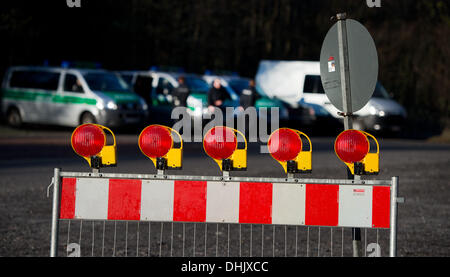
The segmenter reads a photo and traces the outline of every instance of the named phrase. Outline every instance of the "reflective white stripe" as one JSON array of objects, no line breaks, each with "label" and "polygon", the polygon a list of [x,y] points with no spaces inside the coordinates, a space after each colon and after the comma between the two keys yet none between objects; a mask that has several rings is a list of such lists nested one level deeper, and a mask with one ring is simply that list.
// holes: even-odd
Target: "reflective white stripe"
[{"label": "reflective white stripe", "polygon": [[164,180],[143,180],[142,183],[141,206],[141,220],[162,221],[173,221],[174,187],[174,181]]},{"label": "reflective white stripe", "polygon": [[294,185],[290,184],[274,183],[273,186],[272,217],[272,224],[300,225],[305,225],[305,184]]},{"label": "reflective white stripe", "polygon": [[372,186],[356,186],[339,186],[339,226],[346,227],[358,226],[359,227],[372,227]]},{"label": "reflective white stripe", "polygon": [[108,209],[109,180],[110,179],[97,179],[81,178],[77,178],[76,185],[75,212],[75,218],[88,219],[107,219]]},{"label": "reflective white stripe", "polygon": [[239,200],[240,182],[207,182],[207,193],[206,222],[217,222],[238,223],[239,219]]}]

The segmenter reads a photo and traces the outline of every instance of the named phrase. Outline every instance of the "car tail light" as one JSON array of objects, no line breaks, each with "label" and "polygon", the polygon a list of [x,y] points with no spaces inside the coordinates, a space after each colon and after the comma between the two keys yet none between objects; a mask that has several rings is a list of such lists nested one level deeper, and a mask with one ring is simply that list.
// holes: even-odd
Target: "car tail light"
[{"label": "car tail light", "polygon": [[299,135],[294,131],[290,129],[284,128],[280,128],[271,134],[268,141],[268,149],[273,158],[279,161],[283,162],[295,159],[302,150],[302,141]]},{"label": "car tail light", "polygon": [[335,142],[335,151],[338,157],[343,161],[347,163],[353,163],[361,161],[368,154],[370,145],[366,135],[359,131],[351,129],[352,130],[347,130],[338,135]]},{"label": "car tail light", "polygon": [[237,147],[237,139],[233,129],[223,126],[217,126],[209,130],[205,136],[203,142],[204,149],[207,154],[214,159],[221,160],[229,158],[235,151]]},{"label": "car tail light", "polygon": [[139,146],[142,152],[148,157],[153,158],[162,157],[167,154],[173,145],[173,139],[170,131],[166,127],[159,125],[150,125],[144,129],[141,133],[139,137]]},{"label": "car tail light", "polygon": [[93,124],[83,124],[75,129],[72,135],[71,139],[71,143],[74,150],[78,155],[85,157],[91,157],[99,154],[102,150],[106,143],[106,136],[103,130],[99,127]]}]

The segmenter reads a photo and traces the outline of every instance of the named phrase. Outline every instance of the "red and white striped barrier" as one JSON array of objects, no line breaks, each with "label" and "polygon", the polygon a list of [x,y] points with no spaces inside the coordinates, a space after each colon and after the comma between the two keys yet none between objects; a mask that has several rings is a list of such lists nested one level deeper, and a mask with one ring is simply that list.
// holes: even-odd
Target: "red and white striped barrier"
[{"label": "red and white striped barrier", "polygon": [[60,219],[121,220],[192,222],[204,222],[270,224],[375,228],[390,228],[390,186],[310,184],[240,182],[165,180],[115,179],[99,178],[62,178],[60,213]]}]

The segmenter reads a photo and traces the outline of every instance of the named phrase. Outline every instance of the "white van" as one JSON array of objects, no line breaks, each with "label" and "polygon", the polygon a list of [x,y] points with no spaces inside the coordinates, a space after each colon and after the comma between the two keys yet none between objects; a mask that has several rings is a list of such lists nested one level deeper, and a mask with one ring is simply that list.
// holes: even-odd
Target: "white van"
[{"label": "white van", "polygon": [[[330,113],[333,117],[343,119],[338,115],[338,111],[330,102],[323,89],[320,77],[320,63],[307,61],[274,61],[262,60],[259,65],[256,80],[268,94],[270,92],[292,105],[297,105],[299,99],[303,99],[307,103],[317,104],[321,106]],[[368,131],[386,131],[397,132],[401,131],[407,116],[405,109],[399,104],[391,98],[383,86],[378,82],[372,97],[366,105],[360,110],[354,113],[357,117],[353,123],[353,128]]]},{"label": "white van", "polygon": [[7,124],[18,127],[24,123],[36,123],[74,127],[86,123],[96,123],[110,127],[117,127],[123,125],[131,125],[144,123],[148,116],[148,107],[143,99],[129,90],[128,85],[117,75],[106,70],[92,69],[81,69],[46,67],[21,66],[9,68],[4,77],[2,85],[2,111],[5,115]]}]

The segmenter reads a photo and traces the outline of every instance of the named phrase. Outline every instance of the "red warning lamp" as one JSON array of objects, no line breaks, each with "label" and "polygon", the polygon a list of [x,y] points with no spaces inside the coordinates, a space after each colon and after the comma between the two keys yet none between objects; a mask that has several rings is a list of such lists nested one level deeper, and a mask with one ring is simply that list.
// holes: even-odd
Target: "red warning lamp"
[{"label": "red warning lamp", "polygon": [[[286,128],[281,128],[276,130],[270,135],[267,146],[270,154],[277,162],[281,164],[284,170],[288,175],[296,173],[310,173],[312,170],[312,145],[308,136],[302,132],[294,129]],[[303,148],[302,136],[307,139],[307,147],[309,144],[309,150],[305,151]]]},{"label": "red warning lamp", "polygon": [[76,128],[72,135],[71,139],[71,143],[74,150],[78,155],[88,158],[95,156],[101,152],[106,143],[106,136],[104,132],[101,128],[96,125],[90,124],[84,124]]},{"label": "red warning lamp", "polygon": [[269,137],[268,144],[268,148],[269,152],[276,161],[285,162],[290,160],[294,160],[302,150],[302,141],[300,137],[294,130],[285,128],[281,128],[272,133],[273,134]]},{"label": "red warning lamp", "polygon": [[166,155],[173,146],[173,140],[172,136],[170,132],[166,127],[159,125],[150,125],[144,129],[139,137],[139,146],[141,150],[147,157],[154,158],[162,157]]},{"label": "red warning lamp", "polygon": [[343,132],[338,136],[335,142],[335,150],[337,157],[346,163],[354,163],[362,161],[366,156],[369,152],[370,145],[368,139],[365,134],[360,131],[351,129]]},{"label": "red warning lamp", "polygon": [[[175,169],[182,169],[182,154],[183,144],[181,135],[175,130],[166,126],[155,124],[146,127],[139,136],[138,143],[141,152],[150,159],[158,170]],[[180,142],[176,141],[175,142],[180,145],[176,148],[174,146],[174,135],[178,136]]]},{"label": "red warning lamp", "polygon": [[237,147],[237,139],[235,134],[233,130],[227,127],[223,126],[217,126],[210,129],[205,136],[203,142],[204,149],[207,154],[214,159],[218,160],[222,160],[227,159],[234,153]]},{"label": "red warning lamp", "polygon": [[[116,141],[113,132],[108,128],[104,126],[96,124],[83,124],[76,128],[72,134],[71,141],[72,147],[76,153],[84,158],[88,163],[90,167],[97,170],[103,167],[112,167],[117,165],[116,152]],[[107,143],[106,135],[105,131],[107,131],[112,139],[112,144],[106,145]]]},{"label": "red warning lamp", "polygon": [[[224,126],[215,126],[206,133],[203,140],[203,146],[206,153],[209,156],[217,163],[220,169],[224,173],[232,171],[243,171],[247,169],[247,142],[244,135],[239,130]],[[241,140],[238,145],[237,135],[239,135]]]}]

